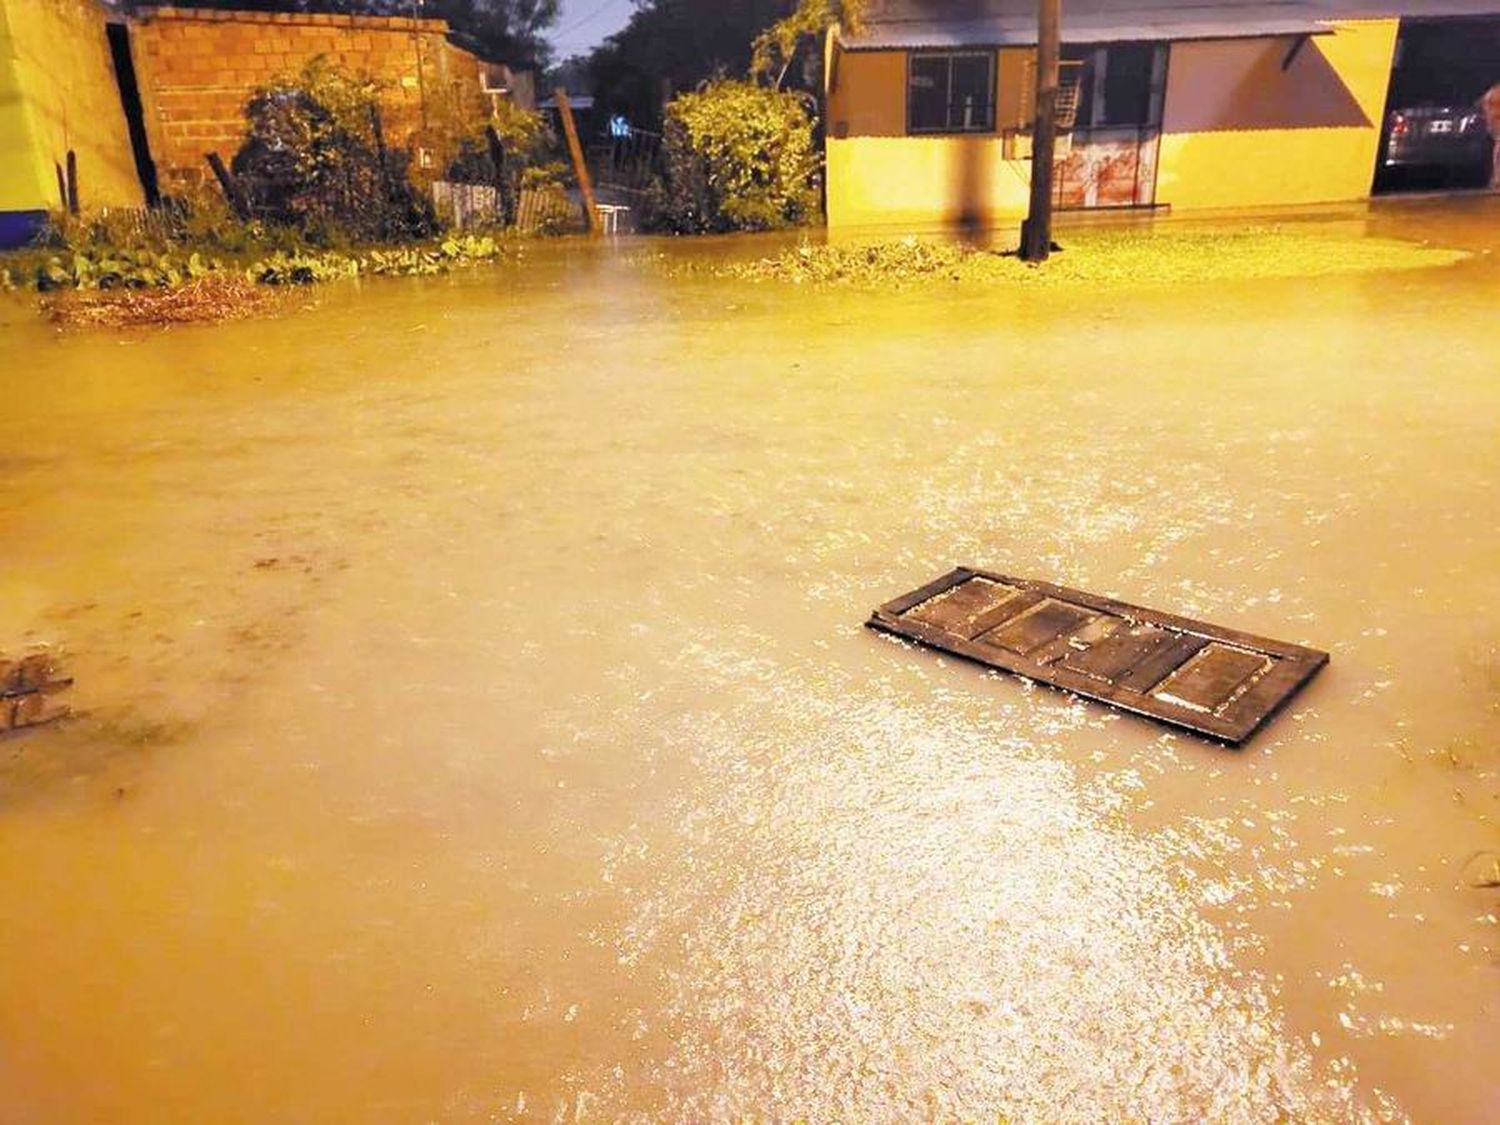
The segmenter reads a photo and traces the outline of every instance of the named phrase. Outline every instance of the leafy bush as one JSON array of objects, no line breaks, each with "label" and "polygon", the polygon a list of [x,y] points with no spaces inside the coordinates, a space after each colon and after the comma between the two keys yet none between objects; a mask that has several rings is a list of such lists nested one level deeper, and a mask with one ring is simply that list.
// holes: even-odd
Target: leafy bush
[{"label": "leafy bush", "polygon": [[[556,146],[556,139],[542,114],[524,109],[508,99],[498,99],[494,106],[492,118],[487,124],[495,129],[501,143],[508,172],[518,177],[523,170],[546,162]],[[496,172],[490,153],[487,137],[483,128],[471,128],[458,138],[453,158],[448,163],[447,178],[455,182],[493,184]]]},{"label": "leafy bush", "polygon": [[652,227],[682,233],[775,229],[807,222],[818,206],[813,180],[818,167],[810,116],[801,98],[746,82],[726,80],[710,84],[699,92],[678,97],[667,108],[663,142],[664,176],[653,185],[645,218]]},{"label": "leafy bush", "polygon": [[334,245],[346,241],[389,241],[427,237],[437,232],[431,206],[414,189],[408,175],[408,154],[387,148],[381,128],[377,96],[379,87],[373,80],[346,74],[320,56],[307,64],[296,78],[280,80],[255,92],[245,108],[249,136],[233,160],[233,172],[246,190],[253,213],[271,222],[297,226],[310,242]]},{"label": "leafy bush", "polygon": [[495,129],[502,151],[503,169],[496,168],[486,132],[482,129],[471,129],[456,140],[446,170],[446,177],[450,182],[494,186],[499,190],[500,225],[510,226],[515,223],[524,178],[536,168],[546,165],[556,147],[556,139],[543,116],[518,106],[507,99],[496,101],[489,125]]}]

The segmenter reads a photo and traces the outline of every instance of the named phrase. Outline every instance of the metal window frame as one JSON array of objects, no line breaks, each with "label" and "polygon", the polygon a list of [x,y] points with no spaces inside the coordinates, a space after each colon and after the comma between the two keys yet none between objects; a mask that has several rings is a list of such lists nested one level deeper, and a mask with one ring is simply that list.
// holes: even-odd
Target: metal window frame
[{"label": "metal window frame", "polygon": [[[943,135],[986,135],[996,133],[998,90],[998,48],[966,48],[935,50],[926,49],[905,51],[906,135],[924,136]],[[953,60],[968,58],[985,58],[989,70],[988,97],[988,123],[982,127],[964,127],[947,121],[941,126],[915,126],[913,120],[912,63],[919,58],[942,58],[948,61],[948,84],[945,100],[945,120],[952,114]]]}]

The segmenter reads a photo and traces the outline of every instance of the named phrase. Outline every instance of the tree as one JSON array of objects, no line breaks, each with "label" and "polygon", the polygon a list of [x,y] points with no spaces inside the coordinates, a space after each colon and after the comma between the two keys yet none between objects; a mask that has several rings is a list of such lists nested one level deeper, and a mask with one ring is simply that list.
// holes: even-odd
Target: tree
[{"label": "tree", "polygon": [[460,43],[471,43],[479,53],[513,65],[528,65],[543,68],[550,62],[551,48],[545,37],[547,31],[557,22],[561,0],[426,0],[423,14],[446,19]]},{"label": "tree", "polygon": [[637,9],[624,29],[609,38],[589,57],[588,70],[593,93],[608,112],[621,114],[640,124],[659,122],[664,101],[673,93],[693,89],[708,79],[745,75],[750,68],[752,40],[767,27],[792,13],[795,0],[637,0]]},{"label": "tree", "polygon": [[751,74],[761,81],[774,77],[773,85],[779,89],[786,80],[792,64],[804,43],[818,40],[836,23],[844,29],[857,32],[860,28],[868,5],[867,0],[798,0],[795,9],[756,36],[752,50]]}]

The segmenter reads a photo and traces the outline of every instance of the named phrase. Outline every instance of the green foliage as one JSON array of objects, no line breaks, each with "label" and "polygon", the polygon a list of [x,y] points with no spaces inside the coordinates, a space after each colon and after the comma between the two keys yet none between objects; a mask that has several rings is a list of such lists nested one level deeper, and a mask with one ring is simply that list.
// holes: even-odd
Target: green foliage
[{"label": "green foliage", "polygon": [[450,237],[431,247],[407,247],[389,250],[373,250],[361,263],[367,272],[377,275],[424,276],[446,272],[455,267],[493,259],[502,253],[501,245],[489,236]]},{"label": "green foliage", "polygon": [[806,222],[818,208],[814,180],[819,161],[813,143],[811,118],[801,98],[746,82],[721,81],[674,100],[668,107],[663,144],[665,175],[653,187],[646,218],[653,227],[683,233],[778,229]]},{"label": "green foliage", "polygon": [[247,278],[259,284],[276,286],[312,284],[363,275],[425,276],[447,272],[452,268],[495,259],[503,252],[503,246],[491,237],[462,236],[448,238],[436,244],[377,249],[358,256],[332,251],[306,251],[292,254],[278,253],[251,265],[246,272]]},{"label": "green foliage", "polygon": [[222,260],[207,257],[195,252],[187,255],[159,253],[149,249],[94,249],[51,255],[34,269],[34,284],[39,291],[66,289],[91,290],[161,288],[176,286],[201,278],[223,268]]},{"label": "green foliage", "polygon": [[[547,39],[547,30],[556,24],[560,11],[560,0],[427,0],[422,10],[425,16],[446,19],[461,45],[475,48],[485,55],[499,58],[512,64],[546,64],[550,58],[551,47]],[[412,12],[411,0],[380,0],[393,14],[406,15]]]},{"label": "green foliage", "polygon": [[[488,124],[494,128],[500,140],[508,173],[517,178],[524,169],[546,161],[555,148],[556,140],[545,118],[539,113],[522,108],[507,99],[497,100],[494,114]],[[447,178],[455,182],[494,184],[496,171],[490,153],[488,139],[483,128],[473,128],[457,139],[453,157],[448,163]]]},{"label": "green foliage", "polygon": [[280,251],[249,266],[246,271],[246,278],[258,284],[271,286],[306,285],[357,276],[360,272],[358,260],[340,252],[326,250],[288,253]]},{"label": "green foliage", "polygon": [[701,0],[639,0],[627,25],[592,52],[587,61],[588,85],[599,100],[596,105],[607,113],[621,113],[638,125],[655,128],[661,114],[663,82],[678,90],[691,90],[704,81],[748,73],[752,41],[759,32],[789,12],[792,0],[745,0],[708,4]]},{"label": "green foliage", "polygon": [[944,241],[904,240],[839,246],[805,243],[773,257],[724,267],[725,274],[747,280],[788,282],[799,285],[886,288],[946,282],[1075,286],[1114,290],[1180,284],[1202,284],[1270,277],[1303,277],[1449,266],[1467,256],[1462,252],[1424,247],[1394,240],[1330,237],[1265,226],[1224,233],[1176,232],[1161,234],[1130,231],[1079,233],[1069,240],[1069,247],[1042,267],[1024,263],[1015,255]]},{"label": "green foliage", "polygon": [[269,222],[297,227],[306,239],[324,246],[363,241],[390,241],[431,236],[437,228],[430,204],[415,191],[408,175],[408,155],[385,147],[378,104],[379,84],[367,77],[350,75],[320,56],[309,62],[295,78],[282,79],[254,92],[245,109],[249,135],[232,163],[234,172],[248,194],[254,214]]},{"label": "green foliage", "polygon": [[442,241],[369,249],[360,254],[300,246],[271,248],[260,244],[258,257],[226,256],[176,245],[164,251],[141,245],[127,247],[102,245],[96,235],[74,247],[6,256],[11,263],[0,268],[0,291],[28,286],[44,293],[59,291],[162,290],[189,286],[206,279],[229,280],[239,279],[266,286],[306,285],[365,275],[428,275],[496,259],[512,251],[515,244],[472,235],[448,237]]},{"label": "green foliage", "polygon": [[770,25],[755,38],[752,49],[751,75],[759,79],[774,79],[774,85],[780,88],[800,46],[808,39],[823,36],[835,23],[855,33],[861,28],[869,0],[799,0],[792,13]]}]

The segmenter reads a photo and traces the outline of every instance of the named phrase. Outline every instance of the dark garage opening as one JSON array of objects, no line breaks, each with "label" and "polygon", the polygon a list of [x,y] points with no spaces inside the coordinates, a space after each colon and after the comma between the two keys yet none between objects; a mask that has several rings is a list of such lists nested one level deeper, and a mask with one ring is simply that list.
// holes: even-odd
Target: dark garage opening
[{"label": "dark garage opening", "polygon": [[1377,159],[1375,192],[1481,189],[1489,183],[1493,147],[1481,101],[1486,91],[1500,82],[1500,17],[1403,21],[1400,30]]},{"label": "dark garage opening", "polygon": [[125,116],[137,171],[148,206],[155,206],[160,202],[157,172],[150,151],[144,116],[144,112],[132,56],[128,25],[121,22],[109,22],[106,28],[118,88]]}]

